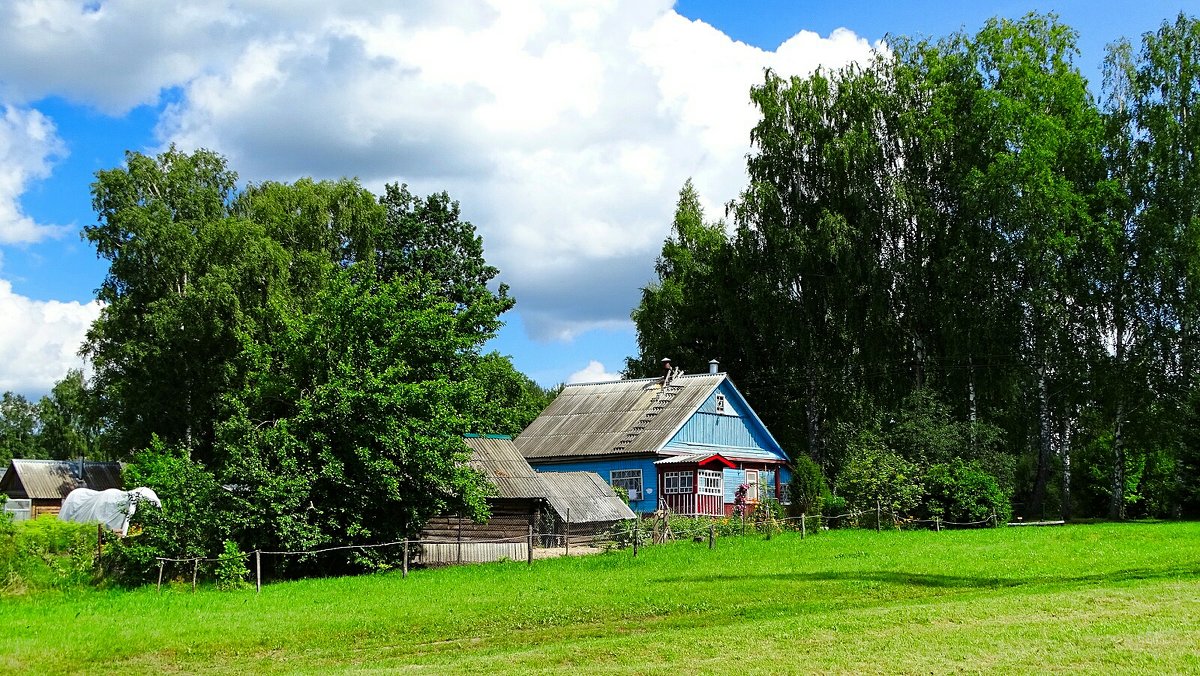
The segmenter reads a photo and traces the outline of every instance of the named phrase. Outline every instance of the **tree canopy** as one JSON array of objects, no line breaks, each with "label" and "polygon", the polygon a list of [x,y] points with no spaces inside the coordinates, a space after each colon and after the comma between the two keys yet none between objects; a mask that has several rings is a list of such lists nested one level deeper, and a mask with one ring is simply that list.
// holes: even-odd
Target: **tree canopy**
[{"label": "tree canopy", "polygon": [[1030,515],[1086,513],[1123,517],[1129,509],[1160,515],[1195,509],[1192,444],[1200,397],[1193,377],[1197,346],[1197,155],[1193,92],[1200,91],[1200,21],[1183,16],[1142,37],[1140,52],[1124,42],[1110,46],[1102,99],[1093,96],[1077,65],[1076,33],[1052,15],[1031,14],[1019,20],[993,19],[974,35],[958,33],[939,39],[892,38],[872,62],[787,79],[769,71],[750,96],[760,113],[747,162],[749,184],[730,208],[734,224],[705,223],[690,183],[681,191],[673,229],[659,257],[657,276],[632,314],[641,352],[626,363],[629,374],[650,375],[656,359],[668,355],[698,370],[709,358],[719,357],[785,447],[814,459],[830,477],[862,482],[872,461],[948,467],[942,478],[985,470]]}]

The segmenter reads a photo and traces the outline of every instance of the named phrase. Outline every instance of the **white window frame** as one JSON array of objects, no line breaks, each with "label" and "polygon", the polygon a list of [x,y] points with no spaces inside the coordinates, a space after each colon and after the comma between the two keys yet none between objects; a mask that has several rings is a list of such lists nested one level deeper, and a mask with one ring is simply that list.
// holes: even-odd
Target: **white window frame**
[{"label": "white window frame", "polygon": [[722,394],[717,393],[714,398],[714,409],[717,414],[726,414],[726,397]]},{"label": "white window frame", "polygon": [[673,471],[671,472],[665,472],[663,476],[663,490],[664,494],[692,494],[694,491],[694,482],[695,478],[693,472],[689,471]]},{"label": "white window frame", "polygon": [[610,485],[616,488],[626,488],[630,501],[642,500],[644,492],[643,489],[642,469],[621,469],[619,470],[610,470]]},{"label": "white window frame", "polygon": [[723,472],[719,471],[703,470],[697,471],[698,479],[698,494],[724,496],[723,483]]},{"label": "white window frame", "polygon": [[759,499],[759,481],[760,471],[749,469],[745,471],[745,481],[748,486],[746,500],[752,502],[757,502]]}]

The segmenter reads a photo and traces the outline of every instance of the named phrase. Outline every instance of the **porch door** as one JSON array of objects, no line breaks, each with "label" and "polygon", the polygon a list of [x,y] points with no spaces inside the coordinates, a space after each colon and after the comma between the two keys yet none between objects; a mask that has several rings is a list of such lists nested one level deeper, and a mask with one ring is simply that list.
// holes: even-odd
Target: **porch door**
[{"label": "porch door", "polygon": [[748,469],[745,474],[748,487],[746,498],[748,502],[758,502],[760,498],[759,495],[759,470],[752,470]]}]

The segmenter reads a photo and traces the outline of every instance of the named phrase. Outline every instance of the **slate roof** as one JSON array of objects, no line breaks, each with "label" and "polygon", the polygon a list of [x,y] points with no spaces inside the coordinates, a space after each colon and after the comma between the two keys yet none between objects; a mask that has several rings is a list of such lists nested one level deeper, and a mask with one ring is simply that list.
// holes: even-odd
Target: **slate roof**
[{"label": "slate roof", "polygon": [[603,481],[599,475],[593,472],[544,472],[539,475],[548,487],[548,501],[560,518],[566,520],[569,512],[570,522],[575,523],[616,521],[636,518],[635,514],[616,494],[613,488]]},{"label": "slate roof", "polygon": [[121,488],[121,465],[115,462],[83,462],[83,477],[80,477],[80,461],[13,459],[0,482],[0,490],[10,494],[24,492],[23,497],[31,499],[61,499],[76,488],[85,487],[97,490],[112,488]]},{"label": "slate roof", "polygon": [[539,476],[530,466],[513,444],[512,439],[506,436],[483,436],[467,435],[463,440],[471,450],[471,457],[468,462],[469,466],[483,473],[496,488],[494,497],[503,498],[546,498],[546,488]]},{"label": "slate roof", "polygon": [[[674,396],[650,420],[645,418],[664,386],[661,378],[567,385],[548,408],[515,439],[515,444],[526,459],[572,456],[640,455],[658,451],[728,376],[722,373],[682,375],[672,380],[669,386],[677,386]],[[634,428],[644,423],[644,429],[633,432]]]},{"label": "slate roof", "polygon": [[636,518],[634,514],[615,492],[599,475],[592,472],[540,473],[533,470],[517,449],[510,437],[498,435],[466,435],[464,441],[472,452],[468,464],[483,473],[496,488],[491,498],[542,499],[558,514],[560,519],[566,519],[569,508],[572,523],[602,522]]}]

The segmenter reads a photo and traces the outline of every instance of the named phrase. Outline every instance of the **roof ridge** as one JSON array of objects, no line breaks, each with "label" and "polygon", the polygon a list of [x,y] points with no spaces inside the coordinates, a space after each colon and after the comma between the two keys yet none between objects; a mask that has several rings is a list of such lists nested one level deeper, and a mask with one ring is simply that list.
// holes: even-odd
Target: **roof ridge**
[{"label": "roof ridge", "polygon": [[[592,381],[566,384],[565,387],[575,387],[579,386],[636,383],[661,382],[662,376],[633,379],[621,379],[606,381]],[[727,376],[727,372],[720,372],[716,374],[706,373],[685,373],[678,376],[674,379],[694,378],[718,376]]]}]

